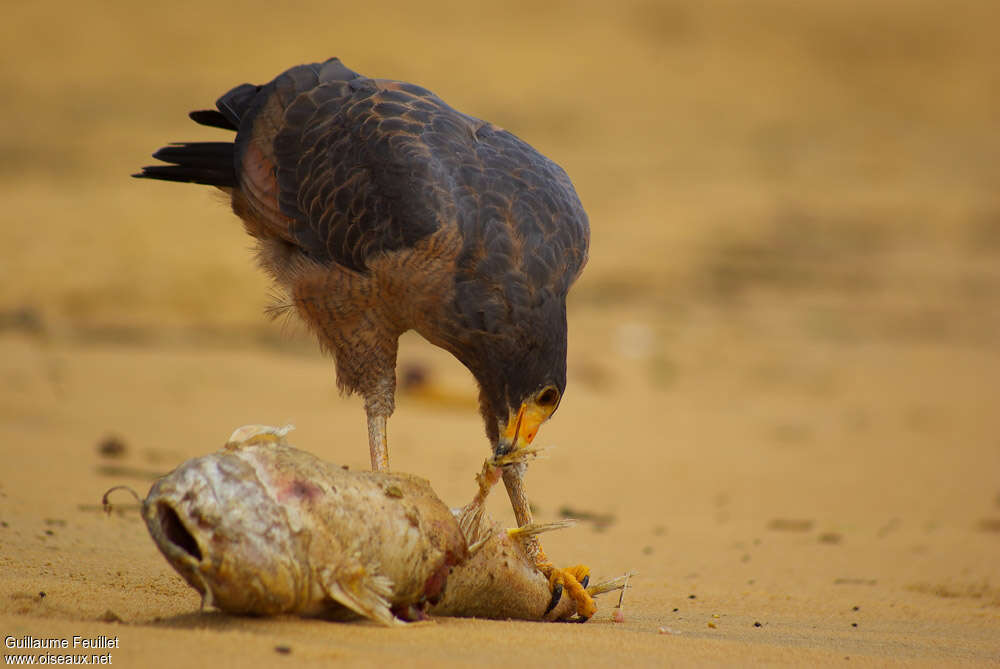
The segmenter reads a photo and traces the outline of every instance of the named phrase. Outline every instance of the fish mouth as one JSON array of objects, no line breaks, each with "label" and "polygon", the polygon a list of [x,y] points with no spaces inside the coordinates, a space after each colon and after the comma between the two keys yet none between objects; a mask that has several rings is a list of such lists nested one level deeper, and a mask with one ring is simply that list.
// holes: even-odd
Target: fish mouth
[{"label": "fish mouth", "polygon": [[168,503],[161,501],[157,503],[156,519],[163,536],[176,548],[182,551],[199,563],[202,559],[203,555],[195,538],[187,529],[174,508]]}]

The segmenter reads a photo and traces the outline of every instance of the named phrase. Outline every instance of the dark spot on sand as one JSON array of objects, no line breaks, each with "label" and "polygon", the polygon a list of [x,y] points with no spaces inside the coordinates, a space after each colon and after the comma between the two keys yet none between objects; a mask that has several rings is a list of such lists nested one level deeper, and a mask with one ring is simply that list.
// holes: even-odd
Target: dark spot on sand
[{"label": "dark spot on sand", "polygon": [[983,532],[996,532],[1000,533],[1000,518],[985,518],[980,520],[979,525],[979,530]]},{"label": "dark spot on sand", "polygon": [[122,465],[105,464],[96,466],[96,470],[99,475],[116,478],[120,478],[124,477],[152,481],[160,478],[164,476],[165,472],[158,470],[154,470],[138,467],[133,467]]},{"label": "dark spot on sand", "polygon": [[616,519],[615,515],[610,513],[603,513],[592,511],[576,509],[564,506],[559,511],[560,516],[564,518],[571,518],[579,521],[592,523],[594,532],[602,532],[615,523]]},{"label": "dark spot on sand", "polygon": [[412,392],[428,386],[430,374],[430,369],[424,365],[414,363],[404,366],[399,375],[399,388],[402,393]]},{"label": "dark spot on sand", "polygon": [[291,647],[286,645],[279,645],[274,648],[275,652],[279,654],[286,655],[290,654],[292,651]]},{"label": "dark spot on sand", "polygon": [[109,458],[122,458],[126,453],[128,448],[124,440],[116,436],[109,435],[99,441],[97,447],[98,452],[101,456]]},{"label": "dark spot on sand", "polygon": [[109,623],[118,623],[123,622],[121,618],[114,612],[108,608],[98,619],[99,621]]},{"label": "dark spot on sand", "polygon": [[18,331],[34,335],[41,334],[44,330],[44,323],[41,314],[36,308],[29,306],[20,306],[0,311],[0,331]]}]

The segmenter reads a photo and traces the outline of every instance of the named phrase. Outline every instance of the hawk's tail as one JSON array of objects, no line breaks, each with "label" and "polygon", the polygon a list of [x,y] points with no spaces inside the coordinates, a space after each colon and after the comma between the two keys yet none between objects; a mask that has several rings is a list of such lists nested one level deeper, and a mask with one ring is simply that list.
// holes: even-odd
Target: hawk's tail
[{"label": "hawk's tail", "polygon": [[[235,142],[196,142],[174,143],[155,152],[152,157],[170,164],[144,167],[134,177],[210,185],[226,188],[238,188],[240,163],[248,145],[254,135],[255,118],[274,95],[278,95],[282,102],[281,109],[301,93],[328,82],[348,82],[361,76],[347,68],[336,58],[319,63],[297,66],[286,71],[270,83],[263,86],[243,84],[232,89],[216,101],[216,110],[201,110],[190,112],[190,118],[199,124],[239,132]],[[267,129],[262,132],[274,132]]]},{"label": "hawk's tail", "polygon": [[[170,164],[143,167],[141,172],[131,175],[138,178],[144,178],[209,185],[232,188],[237,186],[235,143],[231,142],[186,142],[171,144],[158,150],[152,157]],[[199,110],[190,112],[189,117],[199,124],[234,131],[238,130],[241,119],[260,87],[244,84],[233,89],[220,98],[217,103],[218,110]]]},{"label": "hawk's tail", "polygon": [[234,162],[235,158],[235,145],[231,142],[190,142],[188,143],[174,143],[155,152],[152,157],[170,164],[143,167],[141,172],[131,175],[137,178],[144,178],[236,188],[237,182]]}]

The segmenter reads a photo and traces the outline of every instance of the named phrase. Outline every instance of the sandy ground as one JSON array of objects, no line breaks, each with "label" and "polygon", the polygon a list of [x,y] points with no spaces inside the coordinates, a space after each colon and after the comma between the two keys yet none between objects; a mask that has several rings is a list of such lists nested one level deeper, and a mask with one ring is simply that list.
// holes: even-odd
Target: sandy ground
[{"label": "sandy ground", "polygon": [[[437,665],[786,664],[946,665],[1000,663],[1000,333],[1000,62],[994,2],[958,2],[944,8],[899,1],[819,3],[719,2],[499,4],[393,4],[345,9],[319,2],[279,10],[254,2],[238,15],[199,3],[173,2],[168,11],[127,3],[8,8],[0,78],[0,197],[4,203],[0,255],[0,637],[117,636],[110,660],[117,666]],[[400,629],[293,619],[250,619],[199,611],[199,600],[158,554],[135,511],[102,515],[100,494],[116,483],[140,489],[187,458],[212,451],[240,424],[295,422],[294,444],[332,461],[363,469],[368,459],[361,403],[336,395],[332,365],[298,327],[264,320],[268,291],[237,222],[207,190],[125,179],[163,142],[217,137],[184,118],[235,83],[268,79],[287,65],[334,55],[364,73],[418,81],[461,108],[511,129],[566,166],[593,220],[592,259],[570,300],[569,393],[538,439],[554,448],[530,469],[528,487],[540,521],[582,516],[579,526],[545,537],[546,551],[559,563],[587,562],[598,577],[637,571],[621,624],[611,623],[611,599],[586,626],[444,619]],[[445,354],[407,335],[399,364],[425,373],[427,384],[402,395],[389,429],[393,468],[426,476],[450,505],[466,502],[487,449],[468,373]],[[490,500],[493,515],[513,522],[502,493]],[[125,447],[115,458],[101,451],[111,437]]]}]

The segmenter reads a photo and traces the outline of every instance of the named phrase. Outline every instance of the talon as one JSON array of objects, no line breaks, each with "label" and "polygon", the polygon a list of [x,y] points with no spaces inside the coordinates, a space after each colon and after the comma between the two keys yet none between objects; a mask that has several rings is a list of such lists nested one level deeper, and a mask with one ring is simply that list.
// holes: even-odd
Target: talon
[{"label": "talon", "polygon": [[556,583],[553,588],[552,593],[552,597],[543,615],[543,617],[549,614],[558,604],[561,598],[563,591],[563,585],[560,583]]},{"label": "talon", "polygon": [[575,605],[575,611],[578,615],[577,622],[584,622],[593,616],[597,609],[596,603],[586,589],[586,585],[589,581],[589,568],[583,565],[579,565],[563,569],[555,569],[550,564],[538,565],[543,572],[548,571],[548,575],[553,594],[547,614],[558,604],[560,597],[564,593],[571,598]]}]

